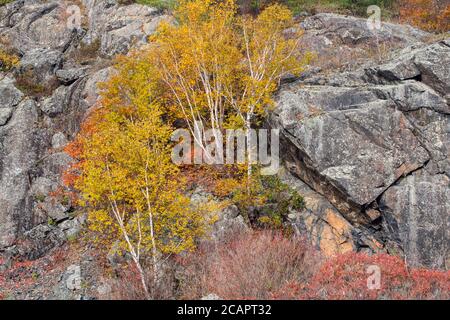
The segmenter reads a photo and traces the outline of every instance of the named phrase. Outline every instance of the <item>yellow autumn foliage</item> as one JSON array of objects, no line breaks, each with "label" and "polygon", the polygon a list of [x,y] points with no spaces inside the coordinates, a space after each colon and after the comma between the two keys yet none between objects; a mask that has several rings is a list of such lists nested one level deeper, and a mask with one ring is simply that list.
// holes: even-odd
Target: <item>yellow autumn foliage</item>
[{"label": "yellow autumn foliage", "polygon": [[[69,148],[72,155],[80,161],[75,165],[74,186],[81,194],[81,202],[89,211],[89,227],[96,234],[97,240],[120,241],[120,247],[130,254],[140,273],[143,286],[149,298],[150,294],[142,264],[143,255],[151,257],[154,274],[158,275],[158,259],[162,256],[193,249],[197,239],[203,235],[214,219],[211,206],[194,206],[184,192],[184,183],[178,167],[171,161],[172,146],[170,140],[174,121],[182,118],[192,132],[196,122],[200,122],[207,128],[223,130],[227,128],[250,128],[257,123],[273,105],[272,96],[284,76],[301,72],[310,58],[309,54],[302,53],[298,46],[301,32],[293,29],[287,34],[285,30],[293,25],[292,14],[287,8],[279,5],[270,6],[256,18],[238,15],[235,0],[182,0],[174,14],[176,21],[162,23],[146,48],[118,58],[115,71],[107,82],[101,85],[102,97],[98,109],[92,113],[75,142]],[[247,177],[246,186],[237,188],[236,181],[242,186],[245,168],[239,166],[237,180],[224,182],[224,194],[234,185],[236,199],[243,203],[259,203],[258,195],[261,185],[253,182],[251,171]]]},{"label": "yellow autumn foliage", "polygon": [[[117,239],[122,239],[123,248],[127,249],[129,245],[123,236],[121,228],[125,229],[132,244],[141,248],[143,253],[152,254],[153,241],[158,253],[176,253],[194,248],[196,237],[203,235],[208,223],[208,217],[202,209],[190,207],[190,200],[182,194],[184,182],[178,177],[179,170],[171,161],[171,146],[168,142],[172,131],[170,126],[164,124],[157,104],[144,103],[130,93],[129,98],[133,101],[134,113],[126,113],[119,111],[98,112],[90,121],[95,121],[95,132],[82,140],[83,151],[80,160],[82,174],[75,187],[82,193],[83,204],[89,206],[89,227],[102,235],[111,234]],[[121,106],[113,105],[105,106],[113,109]]]},{"label": "yellow autumn foliage", "polygon": [[235,0],[183,0],[175,12],[176,23],[163,22],[151,38],[153,45],[142,53],[156,68],[159,86],[165,89],[162,102],[183,116],[192,129],[196,121],[211,129],[238,128],[249,128],[273,106],[272,95],[278,87],[280,80],[287,75],[297,75],[303,71],[305,66],[311,58],[311,54],[300,51],[299,43],[302,32],[295,28],[287,29],[294,25],[291,11],[282,5],[277,4],[267,7],[258,17],[242,16],[237,14],[237,6]]},{"label": "yellow autumn foliage", "polygon": [[8,71],[14,67],[17,66],[20,60],[19,59],[16,55],[8,53],[5,51],[1,49],[0,50],[0,70],[3,71]]}]

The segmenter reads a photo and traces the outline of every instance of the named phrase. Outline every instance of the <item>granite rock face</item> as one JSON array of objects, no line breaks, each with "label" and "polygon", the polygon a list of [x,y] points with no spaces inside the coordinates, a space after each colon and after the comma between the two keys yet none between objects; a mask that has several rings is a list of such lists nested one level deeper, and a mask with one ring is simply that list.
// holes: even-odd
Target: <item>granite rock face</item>
[{"label": "granite rock face", "polygon": [[381,245],[372,234],[365,229],[351,224],[326,198],[315,191],[302,181],[288,171],[291,165],[296,165],[286,162],[286,169],[283,169],[279,174],[281,181],[289,185],[304,197],[306,209],[299,211],[292,210],[288,215],[288,221],[298,236],[306,236],[310,242],[318,248],[327,256],[353,251],[376,251],[380,249]]},{"label": "granite rock face", "polygon": [[38,112],[36,104],[33,100],[27,99],[19,103],[15,109],[9,122],[4,126],[0,127],[0,182],[0,247],[5,246],[12,245],[15,239],[17,234],[32,227],[32,200],[28,193],[30,186],[30,175],[39,156],[36,141],[38,138],[35,125],[38,120]]},{"label": "granite rock face", "polygon": [[305,19],[302,23],[298,26],[305,31],[301,43],[304,49],[314,52],[317,57],[315,64],[318,69],[328,70],[336,68],[338,66],[347,69],[352,69],[356,66],[363,65],[372,60],[380,60],[393,49],[398,48],[404,48],[410,46],[419,45],[430,38],[430,34],[406,25],[401,25],[382,22],[381,29],[372,30],[367,23],[367,19],[341,15],[330,13],[320,13]]},{"label": "granite rock face", "polygon": [[420,171],[407,177],[387,190],[382,196],[379,203],[385,217],[385,228],[391,235],[403,244],[403,248],[410,261],[414,264],[423,264],[435,268],[446,266],[450,263],[448,255],[450,234],[449,235],[450,211],[450,178],[444,174],[431,175]]},{"label": "granite rock face", "polygon": [[[110,71],[111,59],[118,53],[125,54],[130,50],[146,43],[148,36],[152,34],[160,21],[168,18],[153,8],[136,4],[125,6],[114,0],[91,1],[81,0],[76,8],[71,1],[17,0],[0,7],[0,48],[16,53],[20,58],[20,63],[14,71],[0,74],[0,252],[35,259],[44,255],[51,249],[62,244],[67,237],[73,237],[79,230],[84,220],[75,213],[70,199],[57,193],[61,185],[61,174],[72,160],[63,151],[64,146],[75,137],[83,120],[91,108],[95,107],[99,95],[98,83],[107,80]],[[19,239],[24,244],[20,247],[15,244]],[[80,14],[79,26],[76,19],[76,13]],[[36,88],[27,88],[31,84],[36,84]]]},{"label": "granite rock face", "polygon": [[[318,40],[325,39],[324,43],[330,43],[334,41],[337,44],[346,45],[352,47],[364,44],[374,45],[378,42],[386,43],[387,42],[395,42],[405,46],[425,40],[430,34],[406,25],[401,25],[383,22],[380,30],[371,30],[367,23],[367,19],[341,15],[330,13],[320,13],[307,18],[301,23],[301,27],[305,30],[305,41],[309,43],[314,43],[319,44]],[[321,48],[318,46],[313,50],[317,51]]]},{"label": "granite rock face", "polygon": [[[449,206],[450,146],[449,136],[450,122],[449,90],[450,50],[448,39],[430,44],[424,43],[426,34],[408,27],[383,24],[383,29],[377,33],[378,39],[400,41],[406,48],[392,52],[389,58],[380,63],[369,62],[352,70],[323,73],[319,71],[283,86],[277,96],[277,107],[270,117],[271,127],[281,129],[285,164],[291,173],[328,201],[348,223],[376,239],[363,244],[375,251],[402,252],[412,264],[443,268],[448,267],[449,251],[448,221],[450,214]],[[315,36],[339,39],[339,46],[358,46],[361,42],[370,43],[376,39],[374,34],[366,30],[360,19],[320,14],[303,22],[306,29],[306,41],[310,41]],[[319,209],[315,216],[321,216]]]}]

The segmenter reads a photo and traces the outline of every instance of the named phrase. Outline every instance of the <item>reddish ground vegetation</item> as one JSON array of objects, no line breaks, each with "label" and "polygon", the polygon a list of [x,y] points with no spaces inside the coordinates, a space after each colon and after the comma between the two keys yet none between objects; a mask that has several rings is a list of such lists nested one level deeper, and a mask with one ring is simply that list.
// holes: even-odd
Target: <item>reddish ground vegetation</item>
[{"label": "reddish ground vegetation", "polygon": [[[145,293],[143,290],[140,277],[137,269],[135,265],[131,263],[128,263],[119,268],[114,270],[114,275],[108,279],[107,284],[111,290],[105,294],[99,297],[100,299],[115,300],[145,300]],[[175,278],[172,270],[168,264],[163,265],[164,272],[161,274],[159,279],[156,282],[151,271],[146,272],[147,284],[152,297],[157,300],[173,299],[175,292]]]},{"label": "reddish ground vegetation", "polygon": [[319,260],[318,253],[310,249],[302,239],[284,237],[280,232],[264,231],[259,231],[240,235],[227,242],[219,244],[215,243],[204,244],[195,252],[179,260],[180,264],[185,268],[184,277],[181,283],[181,298],[195,299],[210,293],[214,293],[225,299],[268,299],[271,291],[276,291],[289,282],[306,280],[312,275],[315,267]]},{"label": "reddish ground vegetation", "polygon": [[[150,286],[156,299],[198,299],[206,295],[213,293],[224,299],[289,299],[294,300],[317,299],[450,299],[450,271],[409,268],[401,258],[384,254],[370,255],[352,252],[325,259],[301,238],[288,238],[279,232],[265,230],[230,236],[229,240],[222,242],[203,242],[195,252],[171,257],[164,266],[164,275],[156,283],[149,272],[148,281],[159,285]],[[35,261],[16,261],[5,271],[0,273],[0,299],[17,298],[26,298],[23,294],[32,290],[37,292],[36,296],[46,296],[45,292],[54,286],[69,264],[78,263],[85,260],[82,245],[71,248],[65,247],[57,249],[50,255]],[[111,290],[97,297],[101,299],[111,299],[132,300],[145,298],[138,274],[132,265],[125,264],[112,269],[105,264],[106,257],[102,255],[96,256],[89,254],[95,261],[95,267]],[[380,272],[380,288],[370,290],[367,283],[374,272],[367,269],[371,266],[376,266]],[[100,252],[92,248],[94,252]]]},{"label": "reddish ground vegetation", "polygon": [[[67,257],[67,252],[62,248],[56,249],[50,254],[43,258],[32,261],[24,261],[18,260],[12,261],[10,265],[7,269],[0,273],[0,300],[9,298],[10,296],[14,296],[14,292],[19,291],[25,292],[27,289],[33,286],[51,273],[56,273],[63,270],[65,265],[65,261]],[[0,265],[3,263],[1,260]]]},{"label": "reddish ground vegetation", "polygon": [[[322,265],[308,283],[296,282],[290,283],[280,290],[273,292],[272,298],[277,299],[365,299],[450,299],[450,271],[444,271],[421,269],[408,269],[404,261],[397,257],[385,254],[369,255],[362,253],[350,252],[328,260]],[[372,273],[368,271],[368,266],[377,266],[380,271],[380,289],[369,289],[368,280]]]},{"label": "reddish ground vegetation", "polygon": [[[224,299],[351,299],[450,299],[450,271],[409,268],[401,258],[385,254],[371,255],[351,252],[324,260],[301,239],[288,239],[281,234],[268,231],[260,231],[241,235],[225,243],[203,245],[198,251],[179,260],[185,271],[181,284],[180,297],[190,299],[197,299],[212,292]],[[373,282],[375,274],[369,267],[376,268],[380,272],[379,282]]]}]

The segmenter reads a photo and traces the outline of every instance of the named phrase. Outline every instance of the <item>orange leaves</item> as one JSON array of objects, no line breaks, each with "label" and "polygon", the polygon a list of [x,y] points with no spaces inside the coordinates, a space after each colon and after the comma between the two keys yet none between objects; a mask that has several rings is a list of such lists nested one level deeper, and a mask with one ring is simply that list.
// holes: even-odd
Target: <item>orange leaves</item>
[{"label": "orange leaves", "polygon": [[[98,129],[98,125],[102,120],[105,110],[103,109],[97,109],[91,113],[89,117],[82,123],[80,131],[76,138],[64,148],[64,152],[71,156],[74,160],[67,170],[62,174],[62,181],[64,185],[69,188],[74,188],[76,183],[80,177],[83,164],[83,156],[85,151],[86,143],[86,139],[89,139]],[[71,197],[73,197],[72,192],[71,193]]]},{"label": "orange leaves", "polygon": [[404,23],[408,23],[425,30],[435,32],[448,32],[450,29],[450,5],[447,1],[431,0],[402,0],[400,6],[400,20]]}]

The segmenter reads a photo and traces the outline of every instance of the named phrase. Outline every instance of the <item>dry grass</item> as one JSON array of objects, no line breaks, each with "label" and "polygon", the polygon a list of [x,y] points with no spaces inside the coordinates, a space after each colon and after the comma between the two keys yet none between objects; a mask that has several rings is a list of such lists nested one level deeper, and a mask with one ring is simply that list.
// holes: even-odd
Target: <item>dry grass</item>
[{"label": "dry grass", "polygon": [[45,84],[41,84],[36,78],[33,71],[29,70],[16,76],[16,85],[18,89],[19,89],[27,95],[32,97],[39,98],[50,96],[53,92],[59,85],[58,79],[54,78],[52,79]]},{"label": "dry grass", "polygon": [[69,59],[73,59],[76,62],[82,65],[85,65],[90,64],[96,61],[99,56],[99,52],[101,44],[100,39],[95,39],[92,43],[88,44],[82,43],[80,43],[79,47],[71,52]]}]

